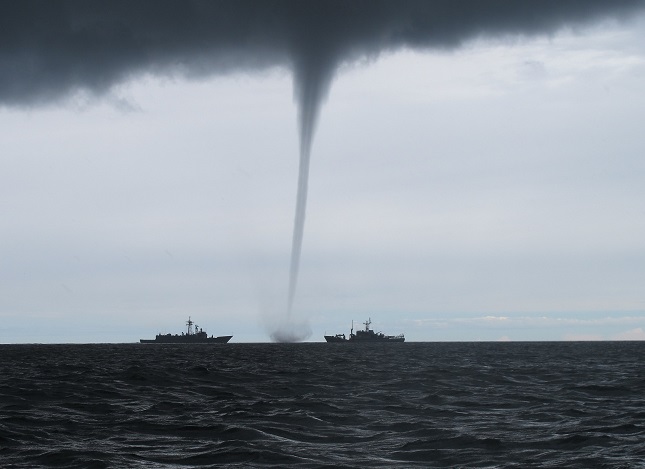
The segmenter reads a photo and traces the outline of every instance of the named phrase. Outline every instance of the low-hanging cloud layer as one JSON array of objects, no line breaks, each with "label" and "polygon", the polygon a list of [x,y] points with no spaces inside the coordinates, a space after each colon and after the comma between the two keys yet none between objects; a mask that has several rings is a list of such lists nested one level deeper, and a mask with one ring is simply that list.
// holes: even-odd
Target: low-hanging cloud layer
[{"label": "low-hanging cloud layer", "polygon": [[[294,79],[294,98],[297,102],[300,144],[300,165],[287,308],[290,313],[294,299],[303,238],[310,154],[319,111],[337,69],[342,64],[374,59],[383,53],[401,49],[457,48],[466,41],[480,37],[511,37],[553,33],[564,27],[573,27],[607,19],[623,19],[645,8],[645,0],[550,0],[523,2],[508,0],[439,0],[435,1],[391,0],[302,2],[298,0],[266,1],[105,1],[80,0],[1,2],[0,7],[0,106],[15,107],[54,105],[80,92],[98,96],[108,93],[119,84],[143,75],[175,76],[197,78],[232,72],[250,72],[275,67],[291,69]],[[296,340],[299,333],[279,331],[274,335],[281,340]]]},{"label": "low-hanging cloud layer", "polygon": [[315,106],[325,94],[337,66],[343,62],[369,57],[400,48],[452,48],[476,36],[549,34],[562,27],[611,17],[624,18],[645,6],[643,0],[550,0],[523,2],[504,0],[445,0],[441,1],[391,0],[302,2],[297,0],[267,1],[242,0],[226,1],[79,1],[4,1],[0,5],[0,103],[11,106],[34,105],[57,100],[79,90],[101,94],[120,82],[144,73],[197,76],[278,66],[292,68],[295,79],[295,94],[303,116],[316,114]]}]

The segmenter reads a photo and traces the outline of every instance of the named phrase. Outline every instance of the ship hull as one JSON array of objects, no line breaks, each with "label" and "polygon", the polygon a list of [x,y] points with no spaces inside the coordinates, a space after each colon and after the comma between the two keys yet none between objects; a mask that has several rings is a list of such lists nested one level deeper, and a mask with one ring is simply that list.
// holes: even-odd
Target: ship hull
[{"label": "ship hull", "polygon": [[365,339],[359,339],[355,338],[349,340],[352,342],[363,343],[401,343],[405,342],[405,338],[401,337],[388,337],[390,338],[385,337],[387,338]]}]

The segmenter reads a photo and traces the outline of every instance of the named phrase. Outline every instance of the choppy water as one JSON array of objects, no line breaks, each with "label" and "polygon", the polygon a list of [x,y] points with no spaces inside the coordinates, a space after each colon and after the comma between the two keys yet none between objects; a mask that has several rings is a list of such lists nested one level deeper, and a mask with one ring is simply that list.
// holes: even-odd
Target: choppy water
[{"label": "choppy water", "polygon": [[645,343],[416,343],[394,344],[231,344],[215,346],[103,345],[0,345],[0,467],[18,467],[236,467],[645,467]]}]

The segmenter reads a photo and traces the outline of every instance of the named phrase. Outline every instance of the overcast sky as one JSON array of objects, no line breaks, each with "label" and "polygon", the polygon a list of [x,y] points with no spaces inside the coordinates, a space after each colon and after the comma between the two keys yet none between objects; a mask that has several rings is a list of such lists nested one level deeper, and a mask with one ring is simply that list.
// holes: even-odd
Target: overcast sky
[{"label": "overcast sky", "polygon": [[505,23],[502,33],[478,35],[485,25],[436,44],[376,43],[326,61],[318,85],[304,85],[311,57],[303,62],[271,43],[256,58],[244,56],[244,41],[234,43],[244,66],[227,65],[200,73],[182,63],[170,73],[152,53],[146,66],[86,67],[105,74],[86,76],[50,50],[37,54],[43,64],[0,45],[0,343],[43,342],[134,342],[161,332],[181,332],[189,315],[211,335],[234,335],[232,342],[268,342],[276,323],[285,322],[300,150],[298,117],[302,110],[301,89],[314,86],[320,106],[311,154],[308,199],[298,283],[290,322],[311,333],[306,340],[322,342],[324,333],[348,333],[352,322],[372,318],[374,328],[389,334],[404,333],[409,341],[645,339],[645,16],[637,9],[617,18],[608,13],[577,23],[554,23],[522,35]]}]

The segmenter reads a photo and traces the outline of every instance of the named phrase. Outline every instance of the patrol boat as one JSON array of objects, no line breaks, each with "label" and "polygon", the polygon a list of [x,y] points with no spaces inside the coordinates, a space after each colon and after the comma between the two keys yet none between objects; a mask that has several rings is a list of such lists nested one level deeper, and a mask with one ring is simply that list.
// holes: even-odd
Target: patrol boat
[{"label": "patrol boat", "polygon": [[364,322],[365,328],[364,330],[357,330],[354,335],[353,320],[349,338],[346,337],[345,334],[338,334],[331,336],[327,335],[323,336],[328,343],[358,342],[398,342],[400,343],[405,341],[404,335],[402,334],[394,336],[390,335],[385,335],[381,332],[375,332],[370,328],[371,322],[371,318]]}]

